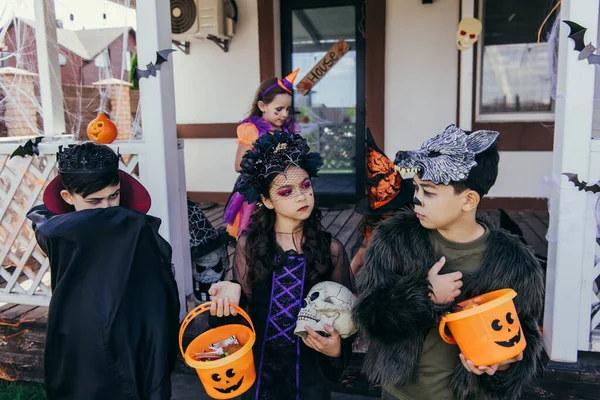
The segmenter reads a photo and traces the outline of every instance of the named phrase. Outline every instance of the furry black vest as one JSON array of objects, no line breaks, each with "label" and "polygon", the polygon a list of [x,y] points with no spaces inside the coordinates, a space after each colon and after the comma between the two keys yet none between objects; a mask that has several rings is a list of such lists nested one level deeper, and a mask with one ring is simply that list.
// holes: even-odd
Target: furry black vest
[{"label": "furry black vest", "polygon": [[[426,334],[439,322],[439,317],[453,306],[437,306],[429,298],[427,271],[438,260],[429,242],[427,229],[423,228],[413,212],[402,212],[384,221],[375,229],[365,256],[365,265],[357,278],[358,300],[353,313],[355,320],[370,339],[371,345],[365,357],[363,371],[370,379],[387,387],[405,385],[411,378],[417,366]],[[497,228],[494,223],[483,216],[478,216],[478,221],[487,226],[490,232],[482,267],[477,273],[463,276],[462,294],[467,298],[503,288],[513,288],[518,294],[514,301],[527,343],[522,361],[512,364],[508,370],[496,376],[483,375],[477,376],[469,372],[458,362],[453,374],[452,386],[456,399],[496,400],[518,399],[522,389],[534,379],[542,349],[542,339],[538,324],[542,312],[544,299],[544,283],[543,272],[534,255],[517,237]]]}]

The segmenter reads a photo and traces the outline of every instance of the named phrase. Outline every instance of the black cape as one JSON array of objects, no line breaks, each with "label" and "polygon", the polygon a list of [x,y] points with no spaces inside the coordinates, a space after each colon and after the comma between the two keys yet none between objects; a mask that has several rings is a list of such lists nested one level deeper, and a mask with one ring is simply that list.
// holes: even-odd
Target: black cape
[{"label": "black cape", "polygon": [[178,292],[171,267],[171,247],[158,235],[159,219],[119,207],[89,210],[59,215],[52,214],[42,205],[30,210],[28,217],[33,223],[38,243],[49,258],[53,293],[49,308],[44,364],[45,384],[48,399],[90,400],[151,399],[169,399],[171,395],[170,375],[176,359],[179,312]]}]

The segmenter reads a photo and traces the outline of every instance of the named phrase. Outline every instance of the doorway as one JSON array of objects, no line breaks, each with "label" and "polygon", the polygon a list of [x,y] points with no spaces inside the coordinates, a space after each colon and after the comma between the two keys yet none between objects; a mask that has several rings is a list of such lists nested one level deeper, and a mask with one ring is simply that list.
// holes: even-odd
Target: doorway
[{"label": "doorway", "polygon": [[309,73],[341,38],[351,47],[326,73],[322,74],[309,92],[303,95],[295,86],[293,101],[294,111],[301,128],[301,135],[307,139],[313,151],[319,151],[325,162],[314,184],[316,197],[323,203],[353,203],[364,194],[365,161],[365,75],[364,0],[281,0],[282,67],[284,75],[295,69],[301,68],[296,83]]}]

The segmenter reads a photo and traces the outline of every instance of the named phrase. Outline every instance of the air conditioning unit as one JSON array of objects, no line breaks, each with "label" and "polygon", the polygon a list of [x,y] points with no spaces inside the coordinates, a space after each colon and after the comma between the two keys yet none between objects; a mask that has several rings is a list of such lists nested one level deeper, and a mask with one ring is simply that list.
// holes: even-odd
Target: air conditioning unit
[{"label": "air conditioning unit", "polygon": [[235,33],[235,20],[237,20],[237,8],[234,0],[170,0],[172,39],[183,42],[198,39],[206,38],[210,36],[222,39],[230,39]]}]

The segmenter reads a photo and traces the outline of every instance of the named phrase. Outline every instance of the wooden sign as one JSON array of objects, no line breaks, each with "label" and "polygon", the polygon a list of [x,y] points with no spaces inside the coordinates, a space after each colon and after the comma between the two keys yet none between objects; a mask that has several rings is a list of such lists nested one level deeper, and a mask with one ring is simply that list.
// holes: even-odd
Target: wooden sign
[{"label": "wooden sign", "polygon": [[318,82],[350,49],[350,45],[341,38],[333,47],[331,47],[325,55],[317,64],[296,86],[299,91],[305,96]]}]

